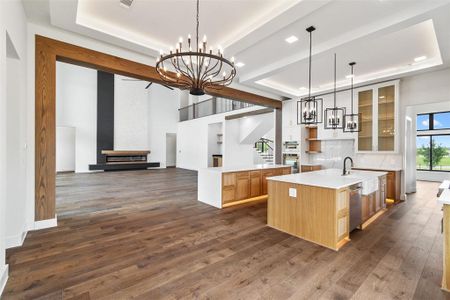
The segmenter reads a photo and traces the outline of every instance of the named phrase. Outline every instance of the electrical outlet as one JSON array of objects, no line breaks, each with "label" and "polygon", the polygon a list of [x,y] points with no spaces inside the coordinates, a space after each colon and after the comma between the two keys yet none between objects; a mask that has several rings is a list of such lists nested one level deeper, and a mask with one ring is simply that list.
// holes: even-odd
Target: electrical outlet
[{"label": "electrical outlet", "polygon": [[289,196],[292,197],[296,198],[297,196],[297,192],[296,188],[289,188]]}]

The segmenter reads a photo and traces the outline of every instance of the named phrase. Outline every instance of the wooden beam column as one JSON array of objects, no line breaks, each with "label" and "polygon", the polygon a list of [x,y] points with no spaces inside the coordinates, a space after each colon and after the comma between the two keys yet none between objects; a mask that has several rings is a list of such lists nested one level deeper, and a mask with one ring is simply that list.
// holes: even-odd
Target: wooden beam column
[{"label": "wooden beam column", "polygon": [[37,221],[55,218],[55,184],[56,168],[56,137],[55,104],[56,93],[55,89],[56,85],[56,53],[42,39],[36,38],[35,58],[35,221]]}]

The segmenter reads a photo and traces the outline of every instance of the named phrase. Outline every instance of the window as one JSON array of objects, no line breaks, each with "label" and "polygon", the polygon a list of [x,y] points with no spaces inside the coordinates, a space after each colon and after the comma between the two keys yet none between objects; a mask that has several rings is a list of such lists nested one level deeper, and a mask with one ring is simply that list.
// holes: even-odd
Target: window
[{"label": "window", "polygon": [[[441,112],[437,113],[433,113],[417,115],[417,128],[418,134],[416,138],[416,166],[417,170],[450,172],[450,112]],[[428,131],[425,133],[421,134],[420,131]]]},{"label": "window", "polygon": [[431,130],[435,130],[450,129],[450,112],[439,112],[437,113],[418,114],[417,116],[416,123],[417,131]]}]

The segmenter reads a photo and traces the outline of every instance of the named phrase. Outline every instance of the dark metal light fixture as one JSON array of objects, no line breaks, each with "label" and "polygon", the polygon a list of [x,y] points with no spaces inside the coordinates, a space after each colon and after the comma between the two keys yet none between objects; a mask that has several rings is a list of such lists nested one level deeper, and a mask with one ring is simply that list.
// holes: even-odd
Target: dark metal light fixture
[{"label": "dark metal light fixture", "polygon": [[297,123],[305,125],[312,125],[322,123],[323,98],[316,98],[315,96],[311,96],[311,78],[312,48],[312,33],[315,29],[315,27],[311,26],[306,29],[309,34],[310,38],[309,53],[309,67],[308,71],[309,79],[309,89],[308,96],[301,98],[301,100],[297,102]]},{"label": "dark metal light fixture", "polygon": [[349,64],[351,68],[351,113],[349,114],[345,114],[344,117],[344,126],[343,131],[346,132],[360,132],[362,128],[361,127],[361,121],[362,117],[361,113],[359,113],[355,114],[353,109],[354,103],[353,105],[354,91],[354,68],[355,62],[354,62],[349,63]]},{"label": "dark metal light fixture", "polygon": [[336,52],[334,55],[334,106],[331,108],[327,108],[325,111],[325,120],[324,129],[342,129],[344,128],[343,123],[345,121],[343,121],[345,113],[345,108],[341,108],[337,107],[336,99],[337,95],[336,86],[337,81],[337,77],[336,72],[337,74],[336,59]]},{"label": "dark metal light fixture", "polygon": [[182,37],[177,44],[175,50],[171,49],[169,54],[165,55],[162,51],[157,61],[156,68],[160,76],[168,85],[184,89],[189,89],[191,95],[204,95],[207,88],[212,89],[218,89],[231,83],[236,74],[236,69],[234,65],[234,57],[229,60],[223,57],[223,51],[219,48],[216,55],[211,47],[208,51],[206,36],[204,36],[203,41],[199,44],[199,0],[197,0],[196,29],[196,41],[195,48],[192,50],[191,37],[189,34],[187,41],[187,47],[183,49],[183,41]]}]

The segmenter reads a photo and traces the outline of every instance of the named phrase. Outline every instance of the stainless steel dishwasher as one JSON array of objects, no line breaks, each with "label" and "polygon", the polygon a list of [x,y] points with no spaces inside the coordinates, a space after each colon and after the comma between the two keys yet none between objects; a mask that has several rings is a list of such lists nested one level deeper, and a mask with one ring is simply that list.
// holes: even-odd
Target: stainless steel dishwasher
[{"label": "stainless steel dishwasher", "polygon": [[350,215],[349,228],[349,232],[353,231],[356,228],[360,225],[361,225],[362,219],[362,202],[361,197],[362,189],[362,185],[363,184],[360,183],[350,186],[350,192],[349,211]]}]

